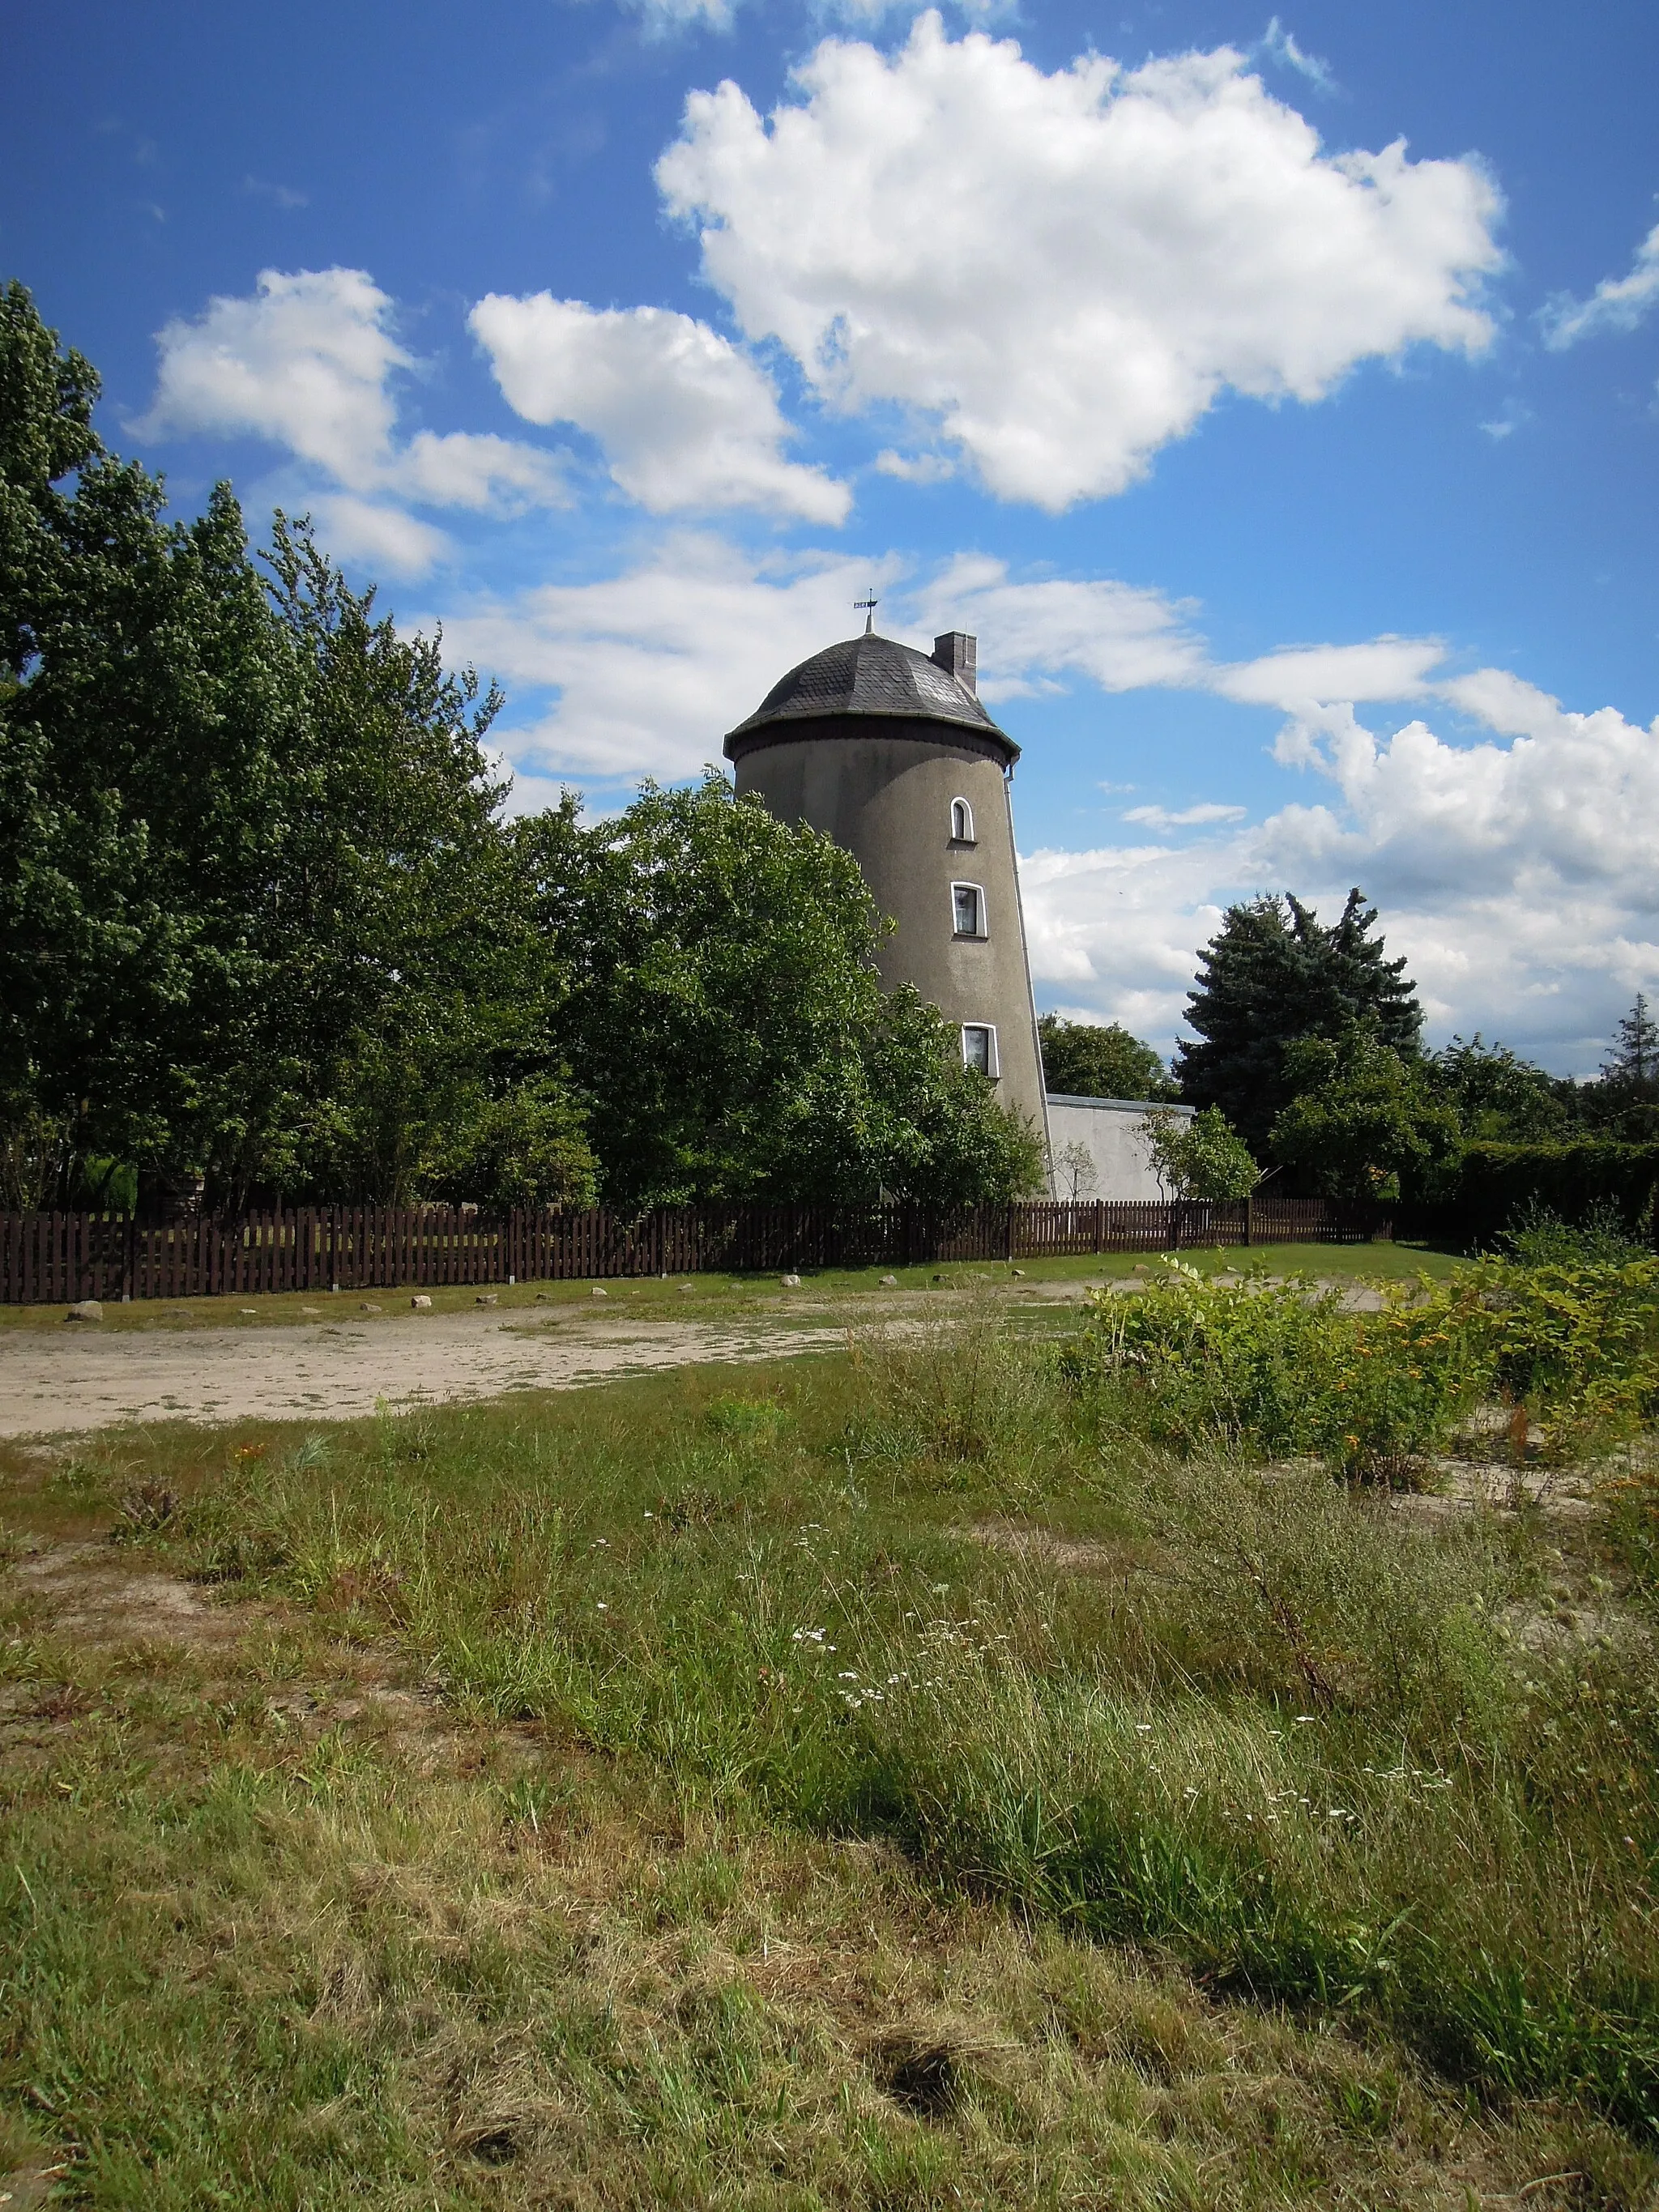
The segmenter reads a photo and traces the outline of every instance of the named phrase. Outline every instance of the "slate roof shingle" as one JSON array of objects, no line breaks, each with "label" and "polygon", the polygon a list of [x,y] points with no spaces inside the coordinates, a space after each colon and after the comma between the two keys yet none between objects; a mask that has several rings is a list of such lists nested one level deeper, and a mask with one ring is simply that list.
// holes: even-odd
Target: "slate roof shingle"
[{"label": "slate roof shingle", "polygon": [[771,725],[849,714],[894,717],[952,723],[1000,739],[1012,757],[1019,750],[998,727],[976,696],[922,652],[872,634],[866,634],[829,647],[790,671],[770,691],[758,709],[729,733],[727,743]]}]

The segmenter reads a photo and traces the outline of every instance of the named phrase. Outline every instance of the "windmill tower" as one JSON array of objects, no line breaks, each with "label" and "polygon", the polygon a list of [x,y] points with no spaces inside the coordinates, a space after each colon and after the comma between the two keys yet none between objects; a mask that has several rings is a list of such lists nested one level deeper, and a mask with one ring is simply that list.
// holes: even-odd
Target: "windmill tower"
[{"label": "windmill tower", "polygon": [[877,953],[884,987],[909,983],[959,1029],[964,1060],[994,1080],[1000,1101],[1029,1118],[1047,1150],[1046,1109],[1016,865],[1009,785],[1020,748],[996,726],[976,696],[975,637],[954,631],[939,637],[931,656],[872,633],[872,599],[866,600],[866,633],[829,647],[793,669],[724,742],[739,793],[756,793],[781,820],[810,825],[852,853],[860,864],[878,908],[898,925]]}]

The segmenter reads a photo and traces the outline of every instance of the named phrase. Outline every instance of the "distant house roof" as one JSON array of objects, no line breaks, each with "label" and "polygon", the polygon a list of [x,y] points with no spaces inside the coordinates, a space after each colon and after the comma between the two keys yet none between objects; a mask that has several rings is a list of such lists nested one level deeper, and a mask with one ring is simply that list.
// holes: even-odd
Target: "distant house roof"
[{"label": "distant house roof", "polygon": [[735,740],[747,740],[767,727],[851,715],[932,721],[954,725],[994,741],[1011,763],[1020,749],[998,727],[975,695],[956,675],[922,652],[872,633],[830,646],[793,668],[774,687],[757,710],[730,732],[725,744],[729,757]]}]

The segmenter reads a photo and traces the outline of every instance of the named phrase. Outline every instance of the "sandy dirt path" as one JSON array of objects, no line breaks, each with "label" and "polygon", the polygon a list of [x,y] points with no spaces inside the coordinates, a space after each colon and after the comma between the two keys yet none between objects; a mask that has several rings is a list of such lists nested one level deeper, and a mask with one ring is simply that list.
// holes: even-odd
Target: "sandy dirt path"
[{"label": "sandy dirt path", "polygon": [[396,1407],[489,1398],[518,1389],[577,1388],[625,1374],[695,1363],[747,1361],[805,1354],[845,1340],[842,1324],[784,1326],[769,1318],[710,1322],[599,1317],[504,1323],[498,1316],[434,1315],[295,1328],[99,1334],[95,1326],[50,1335],[30,1331],[0,1340],[0,1437],[79,1432],[126,1422],[180,1419],[216,1424],[243,1419],[349,1419],[373,1413],[381,1400]]}]

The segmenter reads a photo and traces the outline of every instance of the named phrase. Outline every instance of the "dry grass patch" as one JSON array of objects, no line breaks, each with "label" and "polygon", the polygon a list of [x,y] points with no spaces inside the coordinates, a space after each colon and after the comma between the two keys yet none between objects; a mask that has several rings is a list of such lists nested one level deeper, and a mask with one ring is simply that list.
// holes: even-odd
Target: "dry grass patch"
[{"label": "dry grass patch", "polygon": [[[1384,1986],[1289,1995],[1272,1973],[1355,1932],[1353,1898],[1414,1881],[1453,1977],[1488,1923],[1422,1879],[1435,1856],[1506,1852],[1517,1899],[1549,1869],[1519,1814],[1524,1780],[1573,1843],[1612,1805],[1623,1648],[1601,1656],[1567,1735],[1554,1671],[1519,1638],[1444,1628],[1474,1591],[1577,1604],[1605,1562],[1588,1523],[1408,1529],[1388,1505],[1275,1489],[1243,1471],[1113,1461],[1068,1413],[1038,1349],[998,1343],[956,1370],[930,1333],[871,1361],[635,1382],[588,1397],[390,1418],[329,1431],[155,1431],[77,1457],[14,1456],[2,1503],[13,1540],[0,1586],[0,2188],[51,2166],[58,2201],[101,2206],[453,2207],[1126,2208],[1651,2206],[1659,2163],[1635,2131],[1473,2068],[1440,2074],[1395,2027]],[[1579,1904],[1637,1959],[1640,1882],[1609,1865]],[[1474,1731],[1473,1695],[1510,1673],[1535,1685],[1516,1748]],[[1380,1573],[1419,1643],[1383,1662],[1364,1645]],[[1429,1787],[1375,1752],[1400,1727],[1435,1735]],[[1310,1654],[1333,1688],[1316,1728],[1297,1725]],[[1225,1567],[1241,1535],[1266,1582],[1247,1601]],[[1429,1695],[1417,1649],[1468,1671]]]}]

